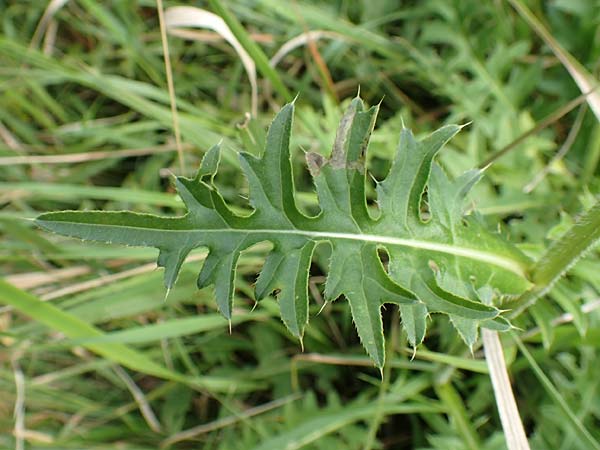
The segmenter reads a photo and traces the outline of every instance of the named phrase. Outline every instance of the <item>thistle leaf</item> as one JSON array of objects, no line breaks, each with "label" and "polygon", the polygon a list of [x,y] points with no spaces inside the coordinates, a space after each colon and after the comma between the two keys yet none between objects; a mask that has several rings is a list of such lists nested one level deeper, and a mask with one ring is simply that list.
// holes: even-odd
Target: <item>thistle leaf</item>
[{"label": "thistle leaf", "polygon": [[[473,346],[479,325],[502,330],[509,326],[496,307],[480,302],[476,292],[482,288],[499,295],[518,295],[530,287],[526,272],[530,262],[520,251],[485,229],[474,214],[463,215],[463,201],[469,190],[481,177],[481,171],[470,171],[452,182],[433,161],[436,154],[461,128],[454,125],[445,126],[422,140],[417,140],[409,129],[402,130],[399,146],[390,173],[377,188],[379,212],[371,215],[365,196],[366,151],[378,111],[377,105],[365,110],[361,99],[355,98],[342,118],[330,158],[309,152],[306,156],[307,166],[313,178],[321,210],[316,217],[306,217],[296,206],[289,143],[294,110],[293,102],[283,107],[270,126],[263,155],[240,154],[241,167],[249,183],[252,214],[243,217],[231,211],[213,182],[221,156],[218,144],[208,151],[195,178],[176,177],[175,185],[188,210],[184,216],[172,218],[128,212],[68,211],[43,214],[35,222],[43,228],[66,236],[118,244],[155,247],[159,250],[158,265],[165,268],[165,286],[170,289],[174,284],[183,261],[193,248],[204,247],[209,252],[198,278],[198,287],[214,285],[218,308],[227,319],[232,317],[236,265],[242,251],[259,242],[270,241],[273,247],[256,282],[256,298],[261,299],[276,290],[283,322],[293,335],[302,338],[309,314],[308,277],[313,251],[318,244],[331,246],[330,266],[325,286],[325,299],[334,300],[341,296],[348,300],[361,342],[377,366],[382,367],[385,360],[381,307],[386,303],[397,303],[411,345],[416,347],[426,336],[426,316],[433,311],[448,314],[466,343]],[[428,196],[429,214],[422,214],[424,191]],[[383,249],[390,259],[385,267],[379,256]]]}]

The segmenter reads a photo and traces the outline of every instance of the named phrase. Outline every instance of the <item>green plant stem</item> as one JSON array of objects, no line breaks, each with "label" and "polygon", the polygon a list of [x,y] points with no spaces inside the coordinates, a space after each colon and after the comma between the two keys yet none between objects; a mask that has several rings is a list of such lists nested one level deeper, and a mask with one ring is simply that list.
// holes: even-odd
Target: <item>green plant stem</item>
[{"label": "green plant stem", "polygon": [[511,317],[517,316],[551,288],[555,281],[559,278],[570,268],[588,251],[595,246],[600,238],[600,200],[593,207],[579,218],[575,224],[559,239],[552,244],[545,253],[533,266],[530,270],[531,278],[534,282],[535,287],[521,296],[513,310]]},{"label": "green plant stem", "polygon": [[588,250],[593,247],[600,237],[600,201],[598,201],[587,213],[580,217],[578,221],[558,241],[554,242],[534,267],[532,274],[532,278],[536,285],[549,286],[567,270]]},{"label": "green plant stem", "polygon": [[268,59],[260,47],[252,39],[239,21],[225,5],[219,0],[209,0],[209,3],[214,12],[222,18],[231,30],[231,31],[254,61],[258,69],[272,84],[274,88],[287,103],[292,100],[292,95],[284,84],[276,71],[270,65]]}]

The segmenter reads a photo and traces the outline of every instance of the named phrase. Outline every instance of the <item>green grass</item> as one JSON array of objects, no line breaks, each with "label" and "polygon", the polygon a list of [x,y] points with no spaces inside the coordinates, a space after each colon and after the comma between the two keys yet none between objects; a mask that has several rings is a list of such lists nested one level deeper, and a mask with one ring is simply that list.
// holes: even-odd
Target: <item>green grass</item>
[{"label": "green grass", "polygon": [[[155,1],[105,2],[67,2],[54,16],[38,47],[29,46],[47,2],[15,1],[0,3],[0,322],[0,447],[36,449],[221,449],[449,449],[504,449],[505,444],[482,352],[476,347],[472,356],[443,316],[431,316],[426,339],[413,357],[404,334],[394,331],[400,317],[393,307],[384,312],[388,357],[383,380],[361,349],[346,302],[331,303],[319,314],[322,277],[330,255],[318,251],[311,272],[311,320],[304,339],[304,353],[282,324],[273,298],[254,305],[253,282],[264,261],[265,246],[250,249],[239,259],[233,328],[218,315],[211,289],[197,290],[195,281],[204,253],[194,253],[166,301],[161,272],[153,269],[154,251],[74,242],[33,229],[31,218],[43,212],[64,209],[130,209],[164,215],[181,213],[183,206],[172,187],[172,175],[179,173]],[[257,64],[259,115],[247,122],[245,114],[251,110],[251,88],[241,62],[230,46],[205,34],[200,42],[168,37],[185,157],[184,175],[191,175],[207,149],[223,138],[223,161],[216,182],[229,203],[246,210],[247,185],[240,173],[234,150],[258,151],[265,127],[281,105],[299,93],[292,147],[329,154],[340,114],[359,88],[367,104],[382,103],[368,162],[375,180],[384,179],[395,150],[402,120],[421,136],[444,124],[471,122],[440,154],[438,161],[452,177],[483,163],[582,93],[548,46],[508,2],[447,1],[294,1],[284,8],[275,0],[202,2],[201,6],[223,15]],[[533,449],[589,449],[600,441],[600,312],[600,253],[590,250],[537,302],[514,318],[518,340],[501,335],[520,412]],[[529,136],[493,162],[471,195],[490,229],[497,229],[533,258],[539,258],[582,212],[592,209],[600,194],[599,122],[585,103]],[[561,46],[598,79],[600,9],[592,1],[525,2]],[[297,47],[272,70],[267,62],[285,42],[309,29],[333,32],[315,43],[324,67],[309,46]],[[294,166],[300,204],[307,212],[315,209],[314,189],[299,157]],[[36,162],[32,157],[86,155],[81,162]],[[530,193],[524,190],[543,169],[548,172]],[[546,167],[565,142],[571,143],[563,157]],[[115,157],[97,159],[92,152],[115,152]],[[140,149],[141,155],[120,155],[122,149]],[[507,309],[522,305],[506,302]]]}]

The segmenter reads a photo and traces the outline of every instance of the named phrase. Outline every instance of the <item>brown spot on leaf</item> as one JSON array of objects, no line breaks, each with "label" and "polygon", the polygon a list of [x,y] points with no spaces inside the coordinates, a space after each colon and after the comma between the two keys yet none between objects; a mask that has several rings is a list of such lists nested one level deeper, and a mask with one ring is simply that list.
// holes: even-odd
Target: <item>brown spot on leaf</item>
[{"label": "brown spot on leaf", "polygon": [[327,160],[321,155],[313,152],[306,153],[306,159],[307,165],[312,176],[318,176],[322,167],[327,164]]}]

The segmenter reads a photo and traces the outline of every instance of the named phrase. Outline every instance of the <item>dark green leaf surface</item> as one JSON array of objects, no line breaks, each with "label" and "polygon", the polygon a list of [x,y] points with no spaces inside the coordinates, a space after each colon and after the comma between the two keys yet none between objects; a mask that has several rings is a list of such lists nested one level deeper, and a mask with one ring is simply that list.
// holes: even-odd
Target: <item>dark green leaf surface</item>
[{"label": "dark green leaf surface", "polygon": [[[379,368],[385,363],[381,306],[386,303],[398,303],[411,345],[417,345],[424,339],[427,315],[432,312],[447,313],[468,345],[473,345],[479,324],[498,329],[504,326],[497,309],[479,301],[477,291],[484,286],[499,295],[518,295],[529,287],[525,269],[530,263],[518,250],[484,229],[475,215],[463,216],[463,198],[481,175],[481,171],[470,171],[452,182],[433,161],[435,155],[461,128],[453,125],[445,126],[419,142],[408,129],[403,129],[394,163],[387,177],[377,188],[379,209],[377,217],[367,206],[365,194],[366,152],[378,108],[364,109],[362,101],[356,97],[341,121],[330,158],[308,152],[306,159],[319,199],[321,211],[316,217],[306,217],[296,206],[289,144],[294,108],[293,102],[282,108],[270,126],[264,153],[259,157],[246,153],[240,153],[241,166],[249,182],[252,214],[241,217],[230,210],[212,182],[220,159],[217,145],[207,152],[195,179],[176,177],[176,187],[189,212],[182,217],[168,218],[129,212],[82,212],[68,211],[44,214],[37,219],[38,225],[53,232],[82,239],[136,246],[149,246],[159,248],[158,265],[165,268],[165,284],[169,290],[173,286],[182,263],[193,248],[204,247],[210,251],[198,278],[198,287],[214,285],[217,304],[222,314],[230,320],[232,312],[236,265],[241,252],[258,242],[269,241],[274,245],[256,282],[256,296],[260,299],[277,290],[282,319],[292,334],[301,339],[308,319],[308,280],[311,258],[316,245],[326,243],[332,250],[325,290],[325,298],[332,301],[343,295],[348,299],[359,336],[368,353]],[[378,254],[381,249],[388,253],[389,261],[386,268]],[[427,192],[429,214],[423,214],[423,194]]]}]

